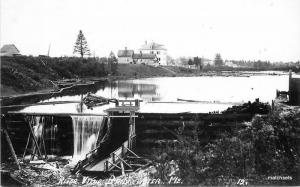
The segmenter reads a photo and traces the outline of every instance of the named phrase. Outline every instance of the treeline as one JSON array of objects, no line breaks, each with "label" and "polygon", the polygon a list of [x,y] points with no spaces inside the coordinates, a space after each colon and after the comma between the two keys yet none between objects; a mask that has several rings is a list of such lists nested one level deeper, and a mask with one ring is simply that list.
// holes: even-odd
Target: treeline
[{"label": "treeline", "polygon": [[168,59],[168,64],[172,65],[176,65],[190,67],[194,67],[200,70],[218,70],[222,71],[223,70],[237,70],[235,71],[244,70],[253,70],[257,71],[262,70],[276,70],[287,71],[291,69],[291,70],[295,72],[299,72],[300,70],[300,61],[294,62],[274,62],[258,60],[254,61],[236,60],[223,60],[220,54],[216,54],[214,60],[210,60],[205,58],[199,57],[180,57],[176,59],[172,59],[170,56]]},{"label": "treeline", "polygon": [[225,60],[225,64],[227,62],[231,62],[234,64],[235,64],[240,67],[250,68],[268,70],[266,69],[274,70],[272,69],[277,69],[286,70],[291,69],[295,71],[299,71],[300,69],[300,61],[294,62],[286,62],[288,63],[280,62],[276,62],[272,63],[269,61],[263,61],[259,60],[255,61],[235,60]]},{"label": "treeline", "polygon": [[28,56],[15,56],[13,57],[1,57],[1,84],[15,88],[19,90],[34,90],[51,85],[50,80],[54,80],[67,78],[89,77],[94,76],[101,77],[110,74],[117,74],[117,63],[116,59],[106,58],[89,58],[67,57],[56,57],[52,58],[43,56],[38,57]]}]

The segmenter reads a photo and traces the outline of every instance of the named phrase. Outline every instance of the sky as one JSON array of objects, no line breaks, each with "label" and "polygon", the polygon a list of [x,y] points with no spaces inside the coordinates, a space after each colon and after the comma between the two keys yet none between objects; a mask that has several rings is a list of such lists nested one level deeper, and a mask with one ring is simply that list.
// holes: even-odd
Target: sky
[{"label": "sky", "polygon": [[46,55],[50,44],[50,56],[72,56],[74,46],[79,30],[83,31],[89,45],[91,52],[97,56],[108,56],[111,50],[115,53],[120,49],[137,49],[146,41],[153,41],[165,45],[169,55],[175,58],[182,56],[201,56],[212,59],[216,53],[220,53],[223,59],[246,60],[268,60],[272,62],[277,61],[300,61],[300,0],[1,0],[1,21],[0,44],[15,44],[22,54],[29,55]]}]

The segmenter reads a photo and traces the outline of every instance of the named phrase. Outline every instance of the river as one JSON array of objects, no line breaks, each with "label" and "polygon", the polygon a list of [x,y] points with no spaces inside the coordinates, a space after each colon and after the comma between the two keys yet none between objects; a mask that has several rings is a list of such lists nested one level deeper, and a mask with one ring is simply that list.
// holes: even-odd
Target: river
[{"label": "river", "polygon": [[[249,76],[231,76],[227,77],[221,76],[182,77],[169,77],[149,78],[130,80],[122,80],[116,81],[99,90],[94,94],[108,98],[127,99],[139,99],[143,100],[141,105],[140,112],[151,113],[158,113],[162,112],[167,113],[190,112],[204,112],[221,111],[233,105],[250,101],[254,101],[257,97],[263,102],[270,102],[276,97],[276,90],[288,91],[288,76],[285,72],[278,75],[271,75],[261,74]],[[21,112],[52,113],[77,113],[78,109],[78,104],[68,104],[46,105],[32,106],[24,108]],[[41,101],[41,102],[64,101],[69,101],[80,100],[80,95],[71,96],[55,97],[50,99]],[[92,109],[84,108],[84,113],[93,114],[103,114],[103,110],[114,106],[112,104]],[[187,102],[183,100],[190,100],[198,102]]]}]

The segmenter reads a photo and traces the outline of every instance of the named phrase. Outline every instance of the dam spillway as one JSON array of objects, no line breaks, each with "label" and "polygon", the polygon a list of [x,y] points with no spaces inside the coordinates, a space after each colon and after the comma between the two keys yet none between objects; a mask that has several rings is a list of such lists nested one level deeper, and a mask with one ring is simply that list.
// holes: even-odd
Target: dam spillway
[{"label": "dam spillway", "polygon": [[87,153],[96,148],[96,143],[98,135],[102,125],[104,125],[103,122],[104,117],[102,116],[71,116],[72,120],[73,134],[74,136],[73,141],[74,139],[73,147],[74,145],[73,160],[79,160],[84,158]]}]

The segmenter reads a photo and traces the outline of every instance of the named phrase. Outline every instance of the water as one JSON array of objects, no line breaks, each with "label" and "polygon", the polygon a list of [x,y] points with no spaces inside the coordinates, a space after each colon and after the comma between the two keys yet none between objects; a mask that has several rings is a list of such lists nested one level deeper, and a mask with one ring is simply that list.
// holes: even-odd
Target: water
[{"label": "water", "polygon": [[[288,91],[288,74],[281,75],[259,75],[247,77],[210,77],[206,76],[200,77],[173,77],[153,78],[130,80],[123,80],[114,82],[99,90],[94,94],[108,98],[127,99],[140,99],[144,101],[141,104],[140,112],[151,113],[204,112],[221,111],[226,109],[236,103],[241,103],[255,100],[257,98],[264,102],[271,102],[276,97],[276,90]],[[72,120],[74,139],[74,146],[73,161],[77,161],[83,159],[87,153],[96,148],[96,140],[102,123],[103,117],[99,116],[75,116],[79,112],[77,103],[70,104],[49,105],[31,106],[23,109],[21,112],[53,113],[73,113]],[[83,108],[83,113],[90,114],[104,114],[103,110],[114,106],[114,103],[100,107],[96,107],[92,109]],[[81,95],[75,96],[64,96],[42,101],[42,102],[61,101],[67,101],[80,100]],[[185,102],[179,101],[177,99],[199,101],[197,102]],[[37,128],[37,136],[41,132]],[[41,121],[39,118],[35,120]]]},{"label": "water", "polygon": [[[210,77],[206,76],[200,77],[169,77],[151,78],[131,80],[123,80],[114,82],[102,89],[100,89],[94,94],[109,98],[126,99],[142,99],[143,101],[141,105],[140,112],[152,113],[161,112],[169,113],[186,112],[201,112],[222,111],[236,103],[240,103],[254,101],[257,97],[263,102],[271,102],[276,96],[276,90],[288,91],[288,74],[274,75],[258,75],[247,77]],[[73,104],[69,104],[34,106],[28,107],[22,110],[22,112],[66,113],[78,113],[78,104]],[[92,110],[85,107],[82,113],[95,114],[103,114],[103,110],[115,106],[113,104],[100,107],[96,107]],[[49,99],[41,102],[80,100],[80,95],[75,96],[66,96]],[[206,101],[197,103],[183,102],[178,102],[178,99],[192,100],[197,101]],[[220,104],[217,102],[224,102],[226,103]]]},{"label": "water", "polygon": [[71,116],[72,118],[73,131],[74,139],[74,146],[73,161],[77,161],[83,159],[87,153],[96,148],[96,143],[98,135],[100,129],[102,124],[103,118],[102,116]]}]

